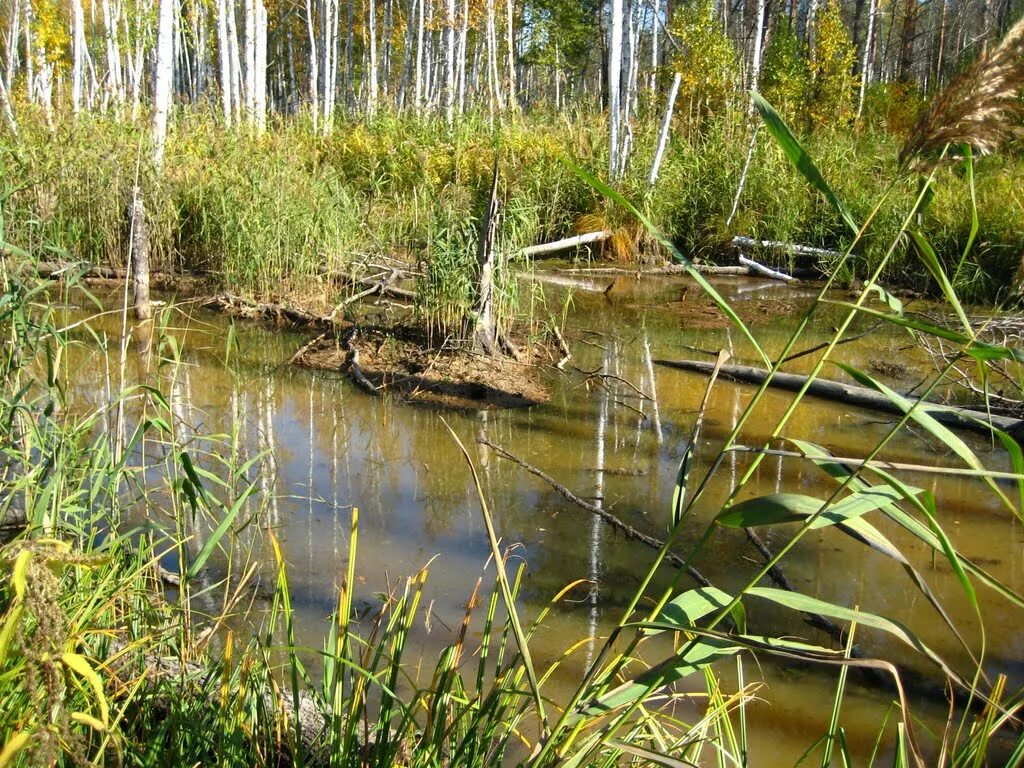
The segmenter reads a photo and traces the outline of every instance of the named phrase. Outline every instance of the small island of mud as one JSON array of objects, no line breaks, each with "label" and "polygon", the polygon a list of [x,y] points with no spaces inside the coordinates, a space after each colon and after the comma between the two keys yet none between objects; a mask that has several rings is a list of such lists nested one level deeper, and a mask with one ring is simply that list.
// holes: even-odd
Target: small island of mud
[{"label": "small island of mud", "polygon": [[551,395],[543,381],[542,366],[551,362],[544,350],[539,348],[520,354],[521,361],[505,355],[491,356],[473,351],[469,342],[449,340],[439,344],[431,341],[422,329],[405,324],[352,327],[333,337],[323,336],[301,349],[292,362],[308,368],[346,372],[363,389],[375,395],[392,395],[404,401],[425,406],[467,410],[526,407],[546,402]]}]

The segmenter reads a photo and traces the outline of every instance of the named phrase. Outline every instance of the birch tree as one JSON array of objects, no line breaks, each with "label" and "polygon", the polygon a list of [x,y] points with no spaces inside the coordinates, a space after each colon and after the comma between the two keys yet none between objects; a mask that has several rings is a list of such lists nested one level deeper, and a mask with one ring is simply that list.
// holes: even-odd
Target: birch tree
[{"label": "birch tree", "polygon": [[618,178],[620,168],[619,159],[621,109],[620,101],[623,27],[623,0],[611,0],[607,74],[608,80],[609,144],[609,177],[614,180]]},{"label": "birch tree", "polygon": [[158,168],[162,165],[167,132],[167,124],[171,101],[171,86],[173,78],[173,23],[176,0],[159,0],[158,35],[157,39],[156,66],[154,78],[153,117],[152,129],[153,137],[153,161]]}]

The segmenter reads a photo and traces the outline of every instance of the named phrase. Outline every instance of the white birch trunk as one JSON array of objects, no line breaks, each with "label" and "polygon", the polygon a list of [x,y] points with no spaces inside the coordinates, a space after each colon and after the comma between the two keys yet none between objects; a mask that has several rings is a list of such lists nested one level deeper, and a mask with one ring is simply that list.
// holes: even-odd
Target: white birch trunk
[{"label": "white birch trunk", "polygon": [[228,7],[227,19],[232,99],[231,97],[232,107],[235,122],[240,124],[242,109],[242,82],[241,59],[239,49],[236,15],[233,4],[234,0],[226,0]]},{"label": "white birch trunk", "polygon": [[[2,107],[5,119],[9,129],[14,136],[18,136],[18,130],[17,125],[10,100],[8,90],[3,78],[4,77],[0,77],[0,107]],[[7,78],[11,77],[8,71]]]},{"label": "white birch trunk", "polygon": [[367,116],[372,117],[377,107],[378,93],[377,46],[376,0],[367,0],[368,6],[368,54],[369,58],[368,65],[368,87],[366,101]]},{"label": "white birch trunk", "polygon": [[446,56],[444,97],[446,122],[449,126],[453,125],[456,99],[455,89],[456,85],[456,78],[455,65],[456,53],[455,0],[447,0],[446,7],[445,52]]},{"label": "white birch trunk", "polygon": [[506,38],[508,82],[508,108],[514,111],[518,108],[518,96],[516,79],[514,33],[514,5],[513,0],[506,0],[506,13],[507,17]]},{"label": "white birch trunk", "polygon": [[246,119],[250,126],[255,122],[256,30],[257,23],[256,19],[257,13],[255,0],[244,0],[244,99]]},{"label": "white birch trunk", "polygon": [[652,44],[651,55],[651,72],[649,78],[649,91],[653,97],[657,86],[657,70],[659,63],[659,48],[660,6],[660,0],[653,0],[652,11],[652,27],[651,40]]},{"label": "white birch trunk", "polygon": [[71,0],[72,20],[71,26],[72,38],[72,92],[71,97],[73,114],[77,115],[82,109],[83,92],[86,64],[85,18],[81,0]]},{"label": "white birch trunk", "polygon": [[417,114],[421,113],[423,102],[423,76],[424,54],[424,37],[425,17],[424,0],[417,0],[417,32],[414,95],[415,93],[414,106]]},{"label": "white birch trunk", "polygon": [[458,114],[462,115],[465,111],[467,80],[467,52],[469,17],[469,0],[463,0],[458,49],[456,56],[458,73],[456,78],[457,84]]},{"label": "white birch trunk", "polygon": [[652,189],[657,180],[669,137],[675,102],[681,82],[681,74],[677,72],[674,77],[668,97],[659,135],[657,147],[652,163],[648,178],[648,186]]},{"label": "white birch trunk", "polygon": [[[757,91],[759,86],[759,80],[762,58],[762,42],[764,26],[764,20],[766,8],[766,0],[757,0],[757,17],[755,21],[755,28],[751,63],[750,90]],[[753,111],[753,102],[751,101],[749,110]]]},{"label": "white birch trunk", "polygon": [[26,75],[25,81],[27,98],[30,103],[34,103],[34,88],[35,84],[34,67],[35,50],[34,50],[32,30],[34,18],[32,6],[32,0],[25,0],[23,8],[24,16],[25,71]]},{"label": "white birch trunk", "polygon": [[877,12],[877,0],[870,0],[868,19],[868,26],[862,62],[862,68],[860,81],[856,119],[860,119],[865,101],[866,91],[871,79],[872,61],[872,54],[874,46],[874,37]]},{"label": "white birch trunk", "polygon": [[173,74],[173,23],[176,0],[159,0],[158,32],[156,58],[156,68],[154,80],[153,123],[153,163],[159,168],[162,164],[167,131],[168,116],[171,104],[171,89]]},{"label": "white birch trunk", "polygon": [[619,159],[621,109],[620,96],[623,27],[623,0],[611,0],[611,11],[608,64],[609,124],[609,177],[617,180],[620,166]]},{"label": "white birch trunk", "polygon": [[256,0],[255,7],[256,12],[255,37],[255,52],[254,61],[255,65],[253,103],[254,113],[254,123],[257,133],[262,133],[266,126],[267,98],[267,47],[268,17],[264,0]]},{"label": "white birch trunk", "polygon": [[311,113],[314,133],[318,133],[319,123],[319,95],[318,64],[319,60],[314,25],[313,0],[306,0],[305,4],[307,32],[309,48],[308,62],[309,74],[309,90]]},{"label": "white birch trunk", "polygon": [[230,50],[228,39],[227,4],[228,0],[217,0],[217,24],[219,67],[220,76],[219,80],[221,93],[221,100],[225,124],[229,129],[232,125],[232,96]]}]

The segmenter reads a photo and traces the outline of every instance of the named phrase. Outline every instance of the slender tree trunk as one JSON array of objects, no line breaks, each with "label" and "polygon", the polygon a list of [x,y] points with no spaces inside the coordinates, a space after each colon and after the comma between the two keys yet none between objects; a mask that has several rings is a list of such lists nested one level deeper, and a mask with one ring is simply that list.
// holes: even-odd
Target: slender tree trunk
[{"label": "slender tree trunk", "polygon": [[239,48],[239,43],[237,29],[237,22],[234,4],[234,0],[226,0],[228,6],[227,21],[232,95],[231,99],[234,121],[240,124],[242,117],[243,91],[241,58]]},{"label": "slender tree trunk", "polygon": [[314,133],[318,133],[319,129],[319,53],[317,49],[314,22],[313,0],[306,0],[305,4],[307,33],[309,49],[308,61],[309,77],[309,92],[311,113]]},{"label": "slender tree trunk", "polygon": [[877,12],[877,0],[870,0],[868,15],[868,24],[864,48],[858,99],[858,105],[856,117],[858,120],[862,116],[867,88],[871,81],[873,65],[872,58]]},{"label": "slender tree trunk", "polygon": [[458,72],[456,80],[457,84],[458,114],[462,115],[465,111],[467,80],[467,53],[469,10],[469,0],[463,0],[461,18],[461,26],[459,36],[458,50],[456,56]]},{"label": "slender tree trunk", "polygon": [[367,116],[372,117],[377,107],[378,91],[377,44],[376,0],[367,0],[368,8],[368,89],[366,101]]},{"label": "slender tree trunk", "polygon": [[682,75],[677,72],[674,76],[667,100],[657,146],[648,177],[648,187],[653,189],[657,179],[669,137],[674,107],[681,81]]},{"label": "slender tree trunk", "polygon": [[3,78],[0,76],[0,107],[2,107],[5,119],[9,129],[14,136],[18,136],[18,129],[9,96],[8,90]]},{"label": "slender tree trunk", "polygon": [[255,121],[256,61],[256,31],[257,21],[256,0],[244,0],[244,97],[246,121],[252,127]]},{"label": "slender tree trunk", "polygon": [[455,88],[456,82],[455,62],[456,54],[455,0],[446,0],[445,54],[446,54],[444,101],[446,122],[449,126],[453,125],[456,100]]},{"label": "slender tree trunk", "polygon": [[71,0],[72,21],[72,111],[76,116],[82,109],[83,90],[86,62],[85,63],[86,54],[85,19],[81,0]]},{"label": "slender tree trunk", "polygon": [[516,55],[514,41],[514,0],[506,0],[506,13],[507,19],[506,36],[508,83],[508,107],[514,111],[518,109],[518,97],[516,77]]},{"label": "slender tree trunk", "polygon": [[607,82],[608,93],[609,129],[609,177],[614,180],[618,178],[619,170],[620,125],[621,113],[620,95],[623,27],[623,0],[611,0],[611,9]]},{"label": "slender tree trunk", "polygon": [[[757,0],[756,14],[752,52],[751,64],[750,89],[754,91],[758,91],[762,58],[765,14],[766,10],[766,0]],[[753,108],[753,101],[750,105],[751,111]]]},{"label": "slender tree trunk", "polygon": [[230,128],[232,124],[232,85],[230,55],[230,46],[228,40],[227,5],[228,0],[217,0],[217,19],[218,51],[220,78],[221,101],[224,119],[226,127]]},{"label": "slender tree trunk", "polygon": [[425,15],[424,0],[417,0],[417,30],[416,49],[415,72],[415,86],[414,91],[415,95],[414,106],[416,114],[421,113],[423,105],[423,79],[424,57],[424,39]]},{"label": "slender tree trunk", "polygon": [[651,51],[651,71],[649,77],[649,90],[652,97],[654,96],[657,85],[657,71],[659,63],[659,50],[660,4],[660,0],[653,0],[652,12]]},{"label": "slender tree trunk", "polygon": [[168,116],[171,104],[171,89],[173,77],[173,25],[176,0],[159,0],[158,30],[153,105],[153,163],[159,168],[162,164],[167,131]]},{"label": "slender tree trunk", "polygon": [[253,79],[254,87],[253,102],[254,114],[254,123],[257,133],[262,133],[266,126],[267,100],[267,75],[268,17],[264,0],[255,0],[255,45],[254,60],[255,70]]},{"label": "slender tree trunk", "polygon": [[136,318],[142,321],[149,320],[152,316],[152,310],[149,289],[149,240],[143,195],[140,186],[132,186],[131,200],[129,207],[129,262],[133,280],[133,302]]}]

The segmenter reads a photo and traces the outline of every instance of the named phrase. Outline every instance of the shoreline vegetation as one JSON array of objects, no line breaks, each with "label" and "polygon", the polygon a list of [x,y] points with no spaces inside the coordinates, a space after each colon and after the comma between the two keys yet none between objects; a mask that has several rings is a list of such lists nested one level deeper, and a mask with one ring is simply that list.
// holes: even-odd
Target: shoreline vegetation
[{"label": "shoreline vegetation", "polygon": [[[378,115],[371,121],[340,122],[330,136],[316,136],[303,118],[288,119],[259,136],[225,129],[207,110],[183,107],[170,127],[159,180],[138,162],[149,144],[149,126],[86,114],[50,129],[43,120],[23,119],[17,139],[0,137],[0,166],[9,182],[3,205],[6,237],[32,252],[41,249],[101,267],[124,268],[129,241],[124,212],[137,179],[145,189],[152,270],[204,274],[221,288],[265,301],[310,295],[326,272],[349,271],[380,260],[436,275],[435,292],[453,293],[447,271],[469,271],[495,162],[499,165],[502,211],[497,246],[517,268],[530,269],[524,249],[586,232],[612,229],[616,236],[575,251],[584,260],[662,264],[667,256],[629,218],[595,192],[565,160],[599,176],[606,160],[600,114],[514,116],[492,128],[484,117],[467,118],[452,130],[435,119]],[[709,264],[735,264],[734,236],[812,247],[834,252],[790,255],[783,250],[753,247],[757,260],[780,269],[809,268],[828,276],[851,239],[839,216],[819,199],[775,144],[761,136],[746,174],[739,210],[729,222],[748,138],[738,117],[728,114],[670,138],[656,186],[647,188],[647,167],[658,136],[638,125],[631,164],[616,187],[664,230],[681,252]],[[973,206],[964,193],[963,169],[953,165],[935,174],[935,202],[922,215],[935,250],[956,275],[959,294],[973,301],[1003,301],[1016,295],[1024,211],[1015,193],[1024,179],[1024,164],[1012,151],[977,161],[974,180],[979,230],[972,235]],[[900,226],[895,211],[913,202],[917,182],[910,176],[893,185],[902,138],[884,130],[820,130],[806,145],[855,218],[865,219],[884,191],[892,202],[874,218],[871,235],[859,241],[855,258],[845,261],[841,279],[862,281],[872,273]],[[935,293],[937,286],[904,244],[887,262],[882,278],[887,285]],[[957,259],[971,241],[972,255],[957,271]]]}]

